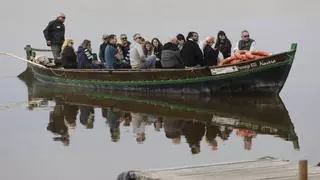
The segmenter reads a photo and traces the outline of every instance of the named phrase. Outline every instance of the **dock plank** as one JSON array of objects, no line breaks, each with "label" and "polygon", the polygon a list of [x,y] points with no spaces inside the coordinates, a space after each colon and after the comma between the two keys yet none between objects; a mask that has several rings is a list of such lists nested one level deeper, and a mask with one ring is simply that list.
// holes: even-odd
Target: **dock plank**
[{"label": "dock plank", "polygon": [[[209,180],[213,179],[236,180],[272,180],[276,179],[283,180],[298,180],[299,167],[297,162],[292,162],[284,160],[279,159],[267,158],[252,161],[248,161],[228,163],[214,164],[195,166],[172,168],[153,170],[142,171],[134,172],[138,180]],[[316,166],[311,166],[309,165],[308,169],[309,179],[314,180],[320,180],[320,167]]]}]

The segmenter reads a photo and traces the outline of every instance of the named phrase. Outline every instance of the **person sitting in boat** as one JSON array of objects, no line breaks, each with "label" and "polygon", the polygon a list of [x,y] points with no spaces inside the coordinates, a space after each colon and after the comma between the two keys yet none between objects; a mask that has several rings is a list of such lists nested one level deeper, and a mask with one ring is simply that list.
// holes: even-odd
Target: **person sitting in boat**
[{"label": "person sitting in boat", "polygon": [[243,38],[239,41],[238,42],[234,50],[234,52],[238,50],[246,50],[250,51],[254,50],[255,46],[255,40],[251,39],[248,31],[247,30],[243,30],[241,33],[241,38]]},{"label": "person sitting in boat", "polygon": [[125,34],[121,34],[120,37],[120,43],[122,46],[122,50],[124,58],[125,61],[123,62],[129,66],[130,64],[130,56],[129,51],[130,53],[130,47],[131,43],[132,42],[128,41],[127,35]]},{"label": "person sitting in boat", "polygon": [[230,41],[227,37],[224,31],[219,31],[217,35],[217,39],[216,43],[214,47],[216,49],[218,49],[219,53],[221,53],[224,59],[225,59],[231,56],[231,50],[232,46]]},{"label": "person sitting in boat", "polygon": [[152,42],[146,41],[143,45],[143,49],[144,53],[147,58],[153,55],[154,55],[154,49],[151,43]]},{"label": "person sitting in boat", "polygon": [[182,48],[180,53],[183,60],[185,66],[190,67],[199,66],[203,66],[203,54],[198,43],[198,33],[194,32],[189,32],[187,37],[187,41],[184,43],[183,48]]},{"label": "person sitting in boat", "polygon": [[101,45],[100,43],[99,54],[99,59],[104,62],[105,62],[105,57],[104,59],[105,53],[105,49],[108,43],[109,37],[109,35],[105,34],[102,36],[103,43]]},{"label": "person sitting in boat", "polygon": [[178,41],[178,46],[179,50],[181,50],[185,42],[185,38],[183,34],[178,34],[176,37]]},{"label": "person sitting in boat", "polygon": [[108,69],[115,69],[116,67],[117,61],[116,57],[117,51],[116,43],[117,45],[117,39],[116,35],[113,34],[109,36],[109,41],[106,47],[105,52],[105,68]]},{"label": "person sitting in boat", "polygon": [[60,57],[61,49],[65,39],[65,24],[64,26],[65,19],[66,17],[64,13],[58,13],[57,18],[54,20],[50,21],[46,27],[43,31],[44,36],[46,40],[47,46],[51,46],[51,48],[53,55],[54,60],[58,60],[55,62],[57,65]]},{"label": "person sitting in boat", "polygon": [[155,56],[151,56],[147,59],[144,53],[142,46],[142,38],[140,34],[139,33],[135,33],[133,37],[134,41],[130,48],[130,63],[133,69],[146,69],[155,68],[155,64],[156,60]]},{"label": "person sitting in boat", "polygon": [[212,36],[208,36],[205,40],[204,45],[204,50],[203,48],[204,56],[204,65],[207,66],[216,66],[217,64],[218,59],[218,55],[219,51],[217,49],[213,49],[212,47],[214,43],[214,38]]},{"label": "person sitting in boat", "polygon": [[71,39],[66,39],[62,47],[61,60],[62,58],[62,66],[66,69],[76,69],[77,67],[77,57],[74,50],[73,45],[73,40]]},{"label": "person sitting in boat", "polygon": [[162,44],[158,38],[153,38],[151,41],[151,43],[153,47],[154,54],[156,57],[156,68],[162,68],[160,60],[161,60],[161,53],[163,45]]},{"label": "person sitting in boat", "polygon": [[81,69],[82,69],[101,68],[101,64],[97,63],[94,62],[95,59],[93,54],[92,52],[91,45],[91,41],[86,39],[82,43],[78,48],[77,55],[78,68]]},{"label": "person sitting in boat", "polygon": [[170,37],[168,42],[162,47],[161,62],[162,68],[184,68],[184,66],[180,56],[180,51],[178,45],[178,41],[176,37]]}]

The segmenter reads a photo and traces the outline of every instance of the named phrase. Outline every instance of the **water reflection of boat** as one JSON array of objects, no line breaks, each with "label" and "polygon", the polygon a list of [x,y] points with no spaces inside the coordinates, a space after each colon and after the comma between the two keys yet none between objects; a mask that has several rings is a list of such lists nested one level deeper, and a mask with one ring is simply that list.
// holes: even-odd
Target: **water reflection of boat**
[{"label": "water reflection of boat", "polygon": [[[247,97],[243,98],[226,96],[205,98],[197,96],[176,96],[146,95],[139,93],[107,92],[89,91],[86,92],[75,89],[64,89],[50,88],[43,84],[33,83],[28,85],[28,101],[34,106],[33,100],[55,101],[56,105],[63,105],[64,117],[64,122],[73,128],[77,114],[80,111],[80,122],[88,128],[93,128],[94,116],[94,108],[102,108],[102,116],[105,117],[110,128],[111,139],[118,142],[120,134],[119,128],[120,124],[127,127],[131,122],[136,136],[137,142],[143,142],[145,138],[144,127],[147,125],[153,124],[156,130],[163,128],[167,137],[174,143],[180,143],[180,136],[185,136],[193,153],[198,153],[201,139],[205,138],[214,151],[217,147],[216,136],[223,140],[227,140],[232,131],[244,139],[245,149],[250,149],[252,140],[256,135],[263,134],[276,136],[288,141],[292,141],[295,149],[299,149],[298,139],[288,113],[284,105],[279,97]],[[83,109],[88,109],[84,118],[82,114]]]}]

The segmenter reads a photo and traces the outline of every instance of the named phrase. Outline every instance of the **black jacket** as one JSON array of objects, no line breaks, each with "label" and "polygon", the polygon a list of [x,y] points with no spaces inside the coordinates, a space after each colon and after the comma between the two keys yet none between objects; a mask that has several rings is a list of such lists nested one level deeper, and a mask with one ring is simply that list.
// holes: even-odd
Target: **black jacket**
[{"label": "black jacket", "polygon": [[218,50],[214,50],[211,46],[207,45],[206,45],[203,51],[204,51],[204,65],[206,66],[210,66],[217,65],[217,60],[219,51]]},{"label": "black jacket", "polygon": [[104,58],[105,54],[105,49],[107,45],[108,44],[104,42],[100,45],[99,52],[99,58],[100,60],[105,62],[105,56]]},{"label": "black jacket", "polygon": [[218,40],[216,44],[215,45],[215,49],[218,49],[222,54],[224,58],[227,58],[231,56],[231,50],[232,46],[230,41],[229,39],[225,39],[222,43],[221,39],[219,42]]},{"label": "black jacket", "polygon": [[203,55],[201,50],[198,44],[190,40],[189,40],[184,43],[183,48],[182,48],[180,53],[183,60],[185,66],[191,67],[199,65],[203,66],[204,65],[203,60]]},{"label": "black jacket", "polygon": [[57,19],[52,21],[51,21],[43,31],[44,36],[46,40],[47,41],[51,41],[51,45],[55,45],[62,46],[63,43],[65,39],[65,27],[63,23],[59,20]]},{"label": "black jacket", "polygon": [[77,57],[75,53],[73,48],[71,47],[65,47],[61,55],[62,63],[63,67],[66,68],[72,68],[76,69],[77,67]]}]

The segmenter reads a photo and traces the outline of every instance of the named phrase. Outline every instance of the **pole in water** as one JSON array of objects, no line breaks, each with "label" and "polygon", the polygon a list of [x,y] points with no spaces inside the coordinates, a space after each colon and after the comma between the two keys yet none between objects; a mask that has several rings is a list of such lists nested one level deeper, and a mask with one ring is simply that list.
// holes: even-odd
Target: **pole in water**
[{"label": "pole in water", "polygon": [[307,180],[308,178],[308,164],[307,160],[300,160],[299,163],[299,180]]}]

